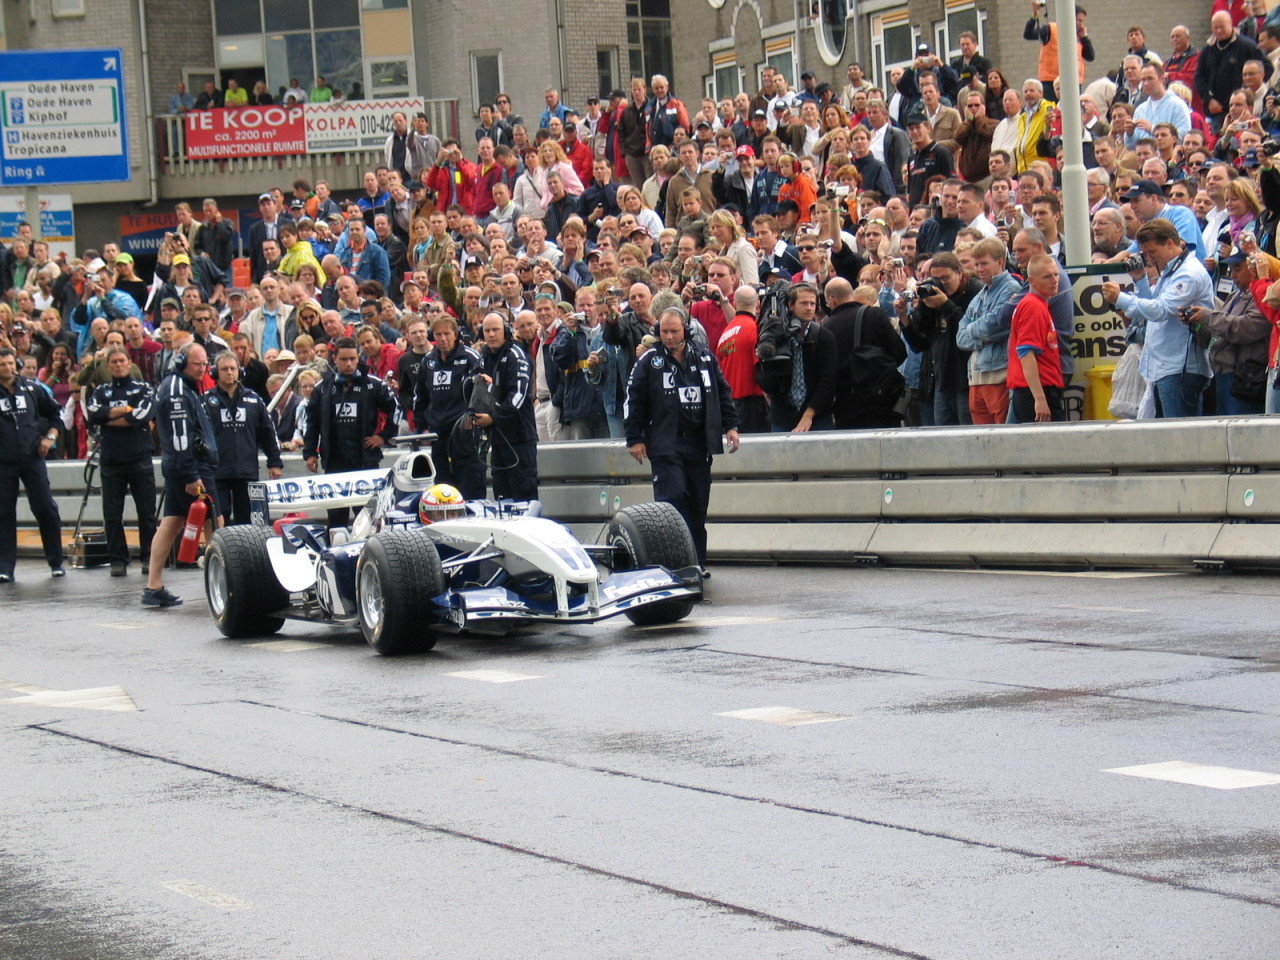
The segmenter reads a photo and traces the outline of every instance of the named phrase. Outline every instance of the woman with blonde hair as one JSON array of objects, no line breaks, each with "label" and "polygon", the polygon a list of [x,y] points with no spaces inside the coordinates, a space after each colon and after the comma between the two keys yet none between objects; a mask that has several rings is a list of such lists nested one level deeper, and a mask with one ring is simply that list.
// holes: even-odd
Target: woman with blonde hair
[{"label": "woman with blonde hair", "polygon": [[540,167],[537,150],[530,146],[522,155],[526,170],[516,179],[512,193],[513,202],[523,214],[541,220],[546,216],[541,199],[542,191],[545,186],[545,175]]},{"label": "woman with blonde hair", "polygon": [[1262,212],[1262,206],[1251,181],[1243,176],[1229,182],[1224,189],[1226,210],[1228,215],[1226,229],[1231,245],[1238,245],[1241,234],[1246,232],[1258,234],[1258,219]]},{"label": "woman with blonde hair", "polygon": [[657,209],[662,186],[671,174],[666,173],[664,168],[672,156],[670,149],[660,143],[650,149],[649,157],[653,172],[651,176],[647,178],[641,188],[642,195],[646,205],[652,209]]},{"label": "woman with blonde hair", "polygon": [[624,186],[619,188],[616,199],[619,208],[623,213],[632,215],[639,226],[646,230],[656,243],[664,227],[662,220],[646,202],[644,195],[640,189],[632,186]]},{"label": "woman with blonde hair", "polygon": [[419,260],[431,246],[431,241],[429,223],[427,217],[414,217],[411,224],[411,232],[409,252],[409,263],[412,269],[416,269]]},{"label": "woman with blonde hair", "polygon": [[584,186],[560,145],[552,140],[545,140],[538,148],[538,155],[540,166],[540,203],[543,210],[547,209],[553,199],[547,184],[547,176],[553,171],[559,175],[566,194],[580,197],[584,190]]},{"label": "woman with blonde hair", "polygon": [[745,232],[729,212],[719,208],[708,217],[707,226],[708,233],[718,242],[721,256],[735,262],[741,284],[755,285],[759,281],[758,266],[758,257],[755,249],[746,238]]}]

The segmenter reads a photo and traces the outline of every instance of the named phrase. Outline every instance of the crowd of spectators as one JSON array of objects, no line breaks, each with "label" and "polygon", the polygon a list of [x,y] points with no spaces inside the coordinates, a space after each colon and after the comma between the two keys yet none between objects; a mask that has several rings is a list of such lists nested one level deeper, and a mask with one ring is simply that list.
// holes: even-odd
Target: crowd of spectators
[{"label": "crowd of spectators", "polygon": [[[964,33],[950,63],[921,43],[909,68],[893,70],[882,87],[851,62],[843,88],[763,69],[758,91],[724,99],[680,99],[661,75],[572,108],[552,88],[526,120],[505,94],[481,106],[474,127],[455,137],[432,134],[425,116],[396,114],[381,166],[366,172],[357,196],[336,197],[325,182],[265,185],[243,250],[252,282],[237,287],[232,262],[242,246],[215,199],[179,204],[150,276],[114,241],[56,259],[24,226],[0,254],[0,344],[15,349],[22,374],[45,384],[62,410],[64,427],[52,456],[85,457],[91,443],[85,397],[109,378],[107,352],[123,345],[137,379],[158,384],[185,342],[236,354],[246,387],[271,399],[294,364],[304,368],[270,415],[283,450],[302,449],[307,396],[332,372],[331,344],[350,336],[360,345],[362,370],[387,382],[411,430],[417,371],[438,333],[456,322],[462,343],[481,345],[484,317],[499,313],[528,362],[538,441],[623,437],[627,380],[638,357],[655,343],[656,319],[671,305],[685,309],[692,337],[715,354],[733,393],[742,432],[1043,420],[1039,395],[1010,404],[1013,391],[1026,388],[1022,359],[1056,355],[1062,383],[1070,383],[1077,345],[1063,231],[1062,124],[1055,26],[1034,3],[1023,36],[1041,47],[1036,77],[1009,77]],[[1272,410],[1280,297],[1275,237],[1280,198],[1280,14],[1268,15],[1265,0],[1218,2],[1204,22],[1172,28],[1165,52],[1135,24],[1121,63],[1098,64],[1081,7],[1077,28],[1092,257],[1133,278],[1104,292],[1123,320],[1122,343],[1143,346],[1149,417]],[[1056,284],[1046,301],[1053,327],[1022,343],[1017,308],[1025,297]],[[174,112],[230,105],[230,89],[174,96]],[[281,91],[300,103],[340,96],[318,77],[314,88]],[[1179,257],[1155,256],[1162,243]]]}]

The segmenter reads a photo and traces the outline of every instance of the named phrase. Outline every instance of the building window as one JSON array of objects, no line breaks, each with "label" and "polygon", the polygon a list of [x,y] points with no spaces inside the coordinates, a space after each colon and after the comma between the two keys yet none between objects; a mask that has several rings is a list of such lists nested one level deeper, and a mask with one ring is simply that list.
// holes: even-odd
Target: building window
[{"label": "building window", "polygon": [[369,10],[404,9],[408,7],[408,0],[362,0],[362,9]]},{"label": "building window", "polygon": [[215,32],[220,36],[230,36],[262,32],[262,22],[260,0],[215,0],[214,7]]},{"label": "building window", "polygon": [[504,87],[502,75],[502,58],[501,51],[484,51],[471,53],[471,69],[473,112],[478,113],[479,105],[486,102],[492,103]]},{"label": "building window", "polygon": [[607,102],[610,92],[614,89],[620,87],[617,68],[618,58],[618,52],[616,47],[597,47],[596,54],[597,94],[603,103]]},{"label": "building window", "polygon": [[670,78],[673,72],[674,61],[672,47],[670,0],[627,0],[625,4],[629,50],[628,62],[633,75],[643,77],[647,80],[655,74],[662,74]]},{"label": "building window", "polygon": [[889,82],[889,72],[896,67],[908,68],[914,59],[915,34],[908,18],[908,13],[904,10],[899,13],[883,15],[872,19],[873,82],[891,96],[892,92]]},{"label": "building window", "polygon": [[343,91],[347,96],[363,82],[362,44],[359,29],[317,31],[315,35],[316,73],[325,78],[330,87]]},{"label": "building window", "polygon": [[795,63],[794,42],[791,36],[776,40],[766,41],[765,46],[765,63],[761,66],[770,66],[785,77],[792,90],[798,89],[800,85],[795,70]]},{"label": "building window", "polygon": [[936,49],[943,52],[938,55],[945,60],[960,56],[959,39],[961,33],[972,32],[978,39],[979,51],[984,49],[985,18],[975,6],[969,5],[964,6],[957,5],[948,7],[944,20],[936,26]]},{"label": "building window", "polygon": [[271,0],[264,5],[265,19],[265,26],[268,31],[310,30],[311,26],[310,5],[308,0]]},{"label": "building window", "polygon": [[725,98],[734,98],[741,90],[741,76],[735,61],[731,60],[727,63],[714,65],[714,89],[708,94],[714,97],[717,101]]},{"label": "building window", "polygon": [[358,0],[313,0],[312,6],[314,25],[316,30],[347,27],[358,27],[360,23],[360,6]]},{"label": "building window", "polygon": [[820,54],[827,65],[832,66],[839,63],[845,48],[849,10],[847,0],[818,0],[815,27]]},{"label": "building window", "polygon": [[85,4],[84,0],[52,0],[51,13],[54,18],[58,18],[81,17],[85,16]]},{"label": "building window", "polygon": [[312,46],[312,37],[310,33],[292,33],[288,34],[269,34],[266,39],[266,80],[269,90],[278,102],[283,102],[285,93],[290,87],[292,80],[297,79],[305,88],[310,86],[316,74]]}]

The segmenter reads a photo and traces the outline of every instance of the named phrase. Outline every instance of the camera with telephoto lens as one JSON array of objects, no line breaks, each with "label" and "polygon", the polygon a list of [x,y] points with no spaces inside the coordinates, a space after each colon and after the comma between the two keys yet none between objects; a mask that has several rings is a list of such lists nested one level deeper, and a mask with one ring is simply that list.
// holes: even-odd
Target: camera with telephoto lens
[{"label": "camera with telephoto lens", "polygon": [[945,293],[939,281],[932,278],[928,278],[918,283],[915,293],[918,298],[923,299],[937,293]]},{"label": "camera with telephoto lens", "polygon": [[762,373],[784,373],[790,370],[792,361],[791,338],[800,332],[800,321],[790,315],[787,304],[787,294],[790,284],[783,279],[763,288],[758,288],[760,299],[756,353]]},{"label": "camera with telephoto lens", "polygon": [[1146,263],[1144,256],[1138,253],[1133,253],[1128,256],[1118,264],[1121,270],[1128,272],[1133,272],[1145,269]]},{"label": "camera with telephoto lens", "polygon": [[1260,150],[1264,156],[1271,157],[1275,156],[1280,153],[1280,139],[1274,138],[1268,138],[1263,140],[1260,146]]}]

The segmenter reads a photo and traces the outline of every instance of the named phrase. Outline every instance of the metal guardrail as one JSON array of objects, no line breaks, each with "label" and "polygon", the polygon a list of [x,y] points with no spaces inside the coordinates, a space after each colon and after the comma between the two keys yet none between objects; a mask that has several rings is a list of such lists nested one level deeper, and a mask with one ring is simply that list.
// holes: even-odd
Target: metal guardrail
[{"label": "metal guardrail", "polygon": [[[1280,569],[1280,418],[1242,417],[1140,422],[1085,422],[1040,426],[956,427],[746,437],[740,452],[715,458],[708,545],[713,559],[1017,566],[1190,567],[1202,563]],[[633,460],[620,440],[546,445],[539,449],[540,493],[547,513],[590,534],[620,507],[652,499],[650,471]],[[80,463],[51,463],[51,481],[65,518],[73,518],[83,490]],[[299,458],[286,456],[286,475],[306,472]],[[97,524],[101,505],[94,497],[85,516]],[[19,519],[32,523],[23,502]]]}]

